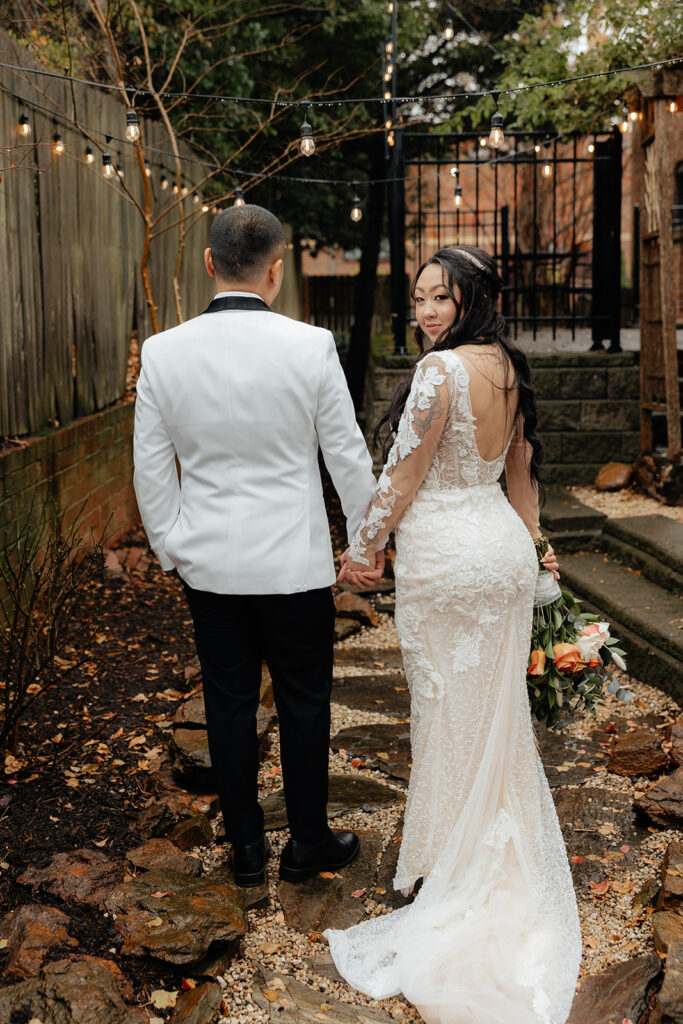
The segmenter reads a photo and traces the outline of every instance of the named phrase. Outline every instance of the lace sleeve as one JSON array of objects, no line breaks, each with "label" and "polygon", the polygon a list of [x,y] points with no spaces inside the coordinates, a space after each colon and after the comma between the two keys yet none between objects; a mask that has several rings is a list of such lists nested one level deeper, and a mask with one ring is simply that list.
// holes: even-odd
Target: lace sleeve
[{"label": "lace sleeve", "polygon": [[437,353],[425,357],[417,368],[394,441],[367,512],[352,540],[349,553],[354,562],[369,565],[374,552],[383,547],[390,533],[409,504],[429,469],[448,414],[449,404],[449,392],[446,365]]},{"label": "lace sleeve", "polygon": [[540,536],[538,493],[536,483],[531,481],[529,474],[529,468],[531,456],[531,446],[525,439],[523,433],[523,419],[520,413],[516,430],[509,447],[505,465],[506,481],[509,501],[528,529],[530,534],[534,539]]}]

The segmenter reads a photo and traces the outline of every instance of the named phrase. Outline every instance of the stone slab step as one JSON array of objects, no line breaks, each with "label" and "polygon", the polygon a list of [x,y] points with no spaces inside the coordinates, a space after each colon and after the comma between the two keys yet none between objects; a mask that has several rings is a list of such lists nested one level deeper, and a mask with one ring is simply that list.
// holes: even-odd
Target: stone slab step
[{"label": "stone slab step", "polygon": [[668,692],[678,700],[683,699],[683,600],[610,556],[596,550],[565,555],[561,563],[562,582],[583,600],[587,610],[594,610],[612,623],[612,632],[619,637],[628,654],[628,666],[633,675]]},{"label": "stone slab step", "polygon": [[541,512],[541,526],[550,536],[557,551],[567,551],[591,545],[600,535],[607,517],[602,513],[584,504],[563,486],[555,485],[546,488],[546,500]]},{"label": "stone slab step", "polygon": [[609,519],[604,523],[602,545],[636,568],[640,569],[650,579],[679,595],[683,595],[683,523],[658,514]]}]

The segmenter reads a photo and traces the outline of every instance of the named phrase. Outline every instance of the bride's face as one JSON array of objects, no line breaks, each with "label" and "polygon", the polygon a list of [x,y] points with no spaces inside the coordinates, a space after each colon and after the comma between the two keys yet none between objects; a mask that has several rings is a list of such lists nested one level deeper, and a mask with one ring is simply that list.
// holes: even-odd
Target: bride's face
[{"label": "bride's face", "polygon": [[[457,315],[456,306],[447,289],[445,272],[439,263],[427,265],[416,282],[414,293],[415,299],[416,319],[425,339],[425,348],[431,348],[440,335],[452,325]],[[456,285],[453,291],[459,303],[460,295]]]}]

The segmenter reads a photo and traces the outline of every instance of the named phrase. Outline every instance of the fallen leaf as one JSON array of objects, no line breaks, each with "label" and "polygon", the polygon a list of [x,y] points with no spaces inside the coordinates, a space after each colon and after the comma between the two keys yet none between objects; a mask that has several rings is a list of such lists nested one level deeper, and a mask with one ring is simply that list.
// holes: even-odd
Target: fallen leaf
[{"label": "fallen leaf", "polygon": [[610,822],[606,822],[598,827],[597,831],[602,835],[609,836],[615,832],[615,825]]},{"label": "fallen leaf", "polygon": [[383,761],[387,761],[389,760],[389,756],[387,752],[377,752],[376,757],[383,760]]},{"label": "fallen leaf", "polygon": [[94,845],[98,847],[104,847],[109,840],[107,838],[97,841],[93,841]]},{"label": "fallen leaf", "polygon": [[575,856],[571,858],[571,863],[573,863],[577,864],[582,863],[585,861],[585,857],[581,856]]},{"label": "fallen leaf", "polygon": [[356,890],[351,894],[353,898],[361,898],[367,891],[366,887],[361,889]]},{"label": "fallen leaf", "polygon": [[161,898],[169,894],[173,894],[175,890],[167,890],[163,891],[156,891],[150,895],[154,898]]},{"label": "fallen leaf", "polygon": [[147,742],[147,738],[144,734],[139,734],[131,739],[128,744],[129,748],[137,746]]},{"label": "fallen leaf", "polygon": [[183,990],[191,990],[196,988],[196,981],[191,978],[183,978],[181,982],[181,986]]},{"label": "fallen leaf", "polygon": [[156,1009],[160,1009],[172,1007],[176,1006],[177,992],[174,992],[160,989],[158,990],[154,990],[151,994],[151,1001]]},{"label": "fallen leaf", "polygon": [[610,881],[605,881],[597,883],[592,881],[590,883],[590,887],[594,895],[602,895],[606,894],[610,887]]},{"label": "fallen leaf", "polygon": [[0,948],[4,948],[7,947],[8,943],[8,939],[4,938],[0,940]]},{"label": "fallen leaf", "polygon": [[264,996],[269,1002],[273,1003],[277,1001],[279,997],[277,992],[271,989],[267,989],[262,992]]},{"label": "fallen leaf", "polygon": [[151,919],[146,923],[149,928],[161,926],[162,922],[162,918],[157,916]]},{"label": "fallen leaf", "polygon": [[132,702],[145,702],[149,700],[148,696],[143,693],[139,693],[132,697],[128,699]]},{"label": "fallen leaf", "polygon": [[326,871],[320,871],[318,876],[326,879],[343,878],[340,874],[332,872]]}]

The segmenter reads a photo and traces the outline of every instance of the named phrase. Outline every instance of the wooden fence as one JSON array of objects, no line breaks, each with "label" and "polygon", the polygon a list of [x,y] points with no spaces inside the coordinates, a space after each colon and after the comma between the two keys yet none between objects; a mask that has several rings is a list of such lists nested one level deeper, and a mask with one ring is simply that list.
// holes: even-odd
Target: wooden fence
[{"label": "wooden fence", "polygon": [[[0,436],[35,433],[56,422],[64,423],[102,408],[123,396],[132,329],[142,338],[152,332],[140,271],[144,234],[142,215],[126,197],[120,178],[106,179],[102,173],[102,151],[109,148],[114,164],[123,167],[125,185],[140,202],[145,189],[134,148],[124,137],[125,111],[121,101],[105,92],[0,67],[0,246],[5,257],[0,275]],[[161,124],[141,120],[143,143],[162,152],[147,152],[153,197],[152,215],[164,214],[160,226],[169,228],[151,243],[150,277],[161,330],[178,323],[172,283],[178,252],[178,202],[193,225],[186,239],[180,282],[184,318],[199,314],[213,292],[201,255],[208,242],[210,220],[193,200],[193,186],[202,180],[202,168],[188,162],[183,165],[188,195],[183,199],[161,188],[161,175],[174,182],[169,140]],[[28,68],[43,68],[24,49],[0,31],[0,61]],[[23,111],[33,128],[29,138],[20,138],[17,125]],[[60,132],[66,149],[61,157],[52,153],[54,131]],[[93,149],[93,163],[83,162],[87,145]],[[104,133],[112,136],[107,148]],[[181,154],[192,155],[184,145]]]}]

